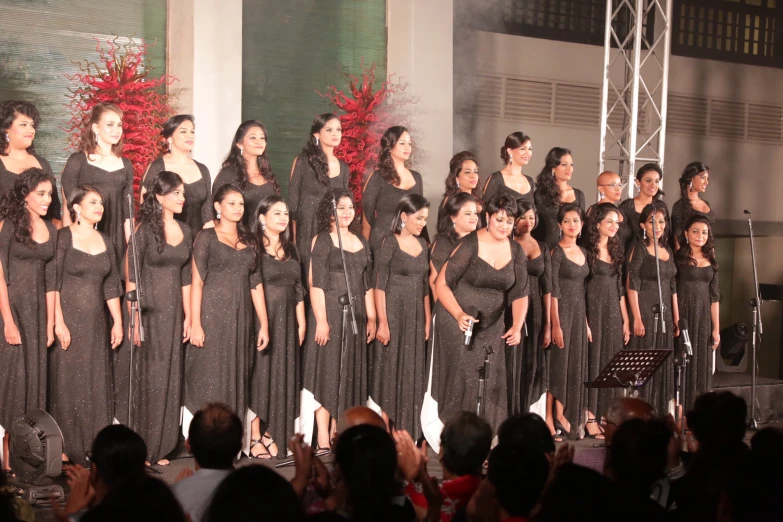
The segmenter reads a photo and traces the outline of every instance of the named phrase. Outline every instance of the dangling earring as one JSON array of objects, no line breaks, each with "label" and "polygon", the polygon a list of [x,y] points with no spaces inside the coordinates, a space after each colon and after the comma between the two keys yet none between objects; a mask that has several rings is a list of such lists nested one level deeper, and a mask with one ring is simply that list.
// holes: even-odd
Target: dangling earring
[{"label": "dangling earring", "polygon": [[27,203],[25,200],[23,203],[23,207],[26,208],[27,208]]},{"label": "dangling earring", "polygon": [[559,238],[562,238],[563,234],[563,232],[561,228],[559,231]]},{"label": "dangling earring", "polygon": [[266,229],[266,224],[262,222],[261,225],[262,232],[263,231],[267,230]]},{"label": "dangling earring", "polygon": [[452,225],[455,230],[456,228],[456,222],[454,221],[452,221]]},{"label": "dangling earring", "polygon": [[579,232],[577,237],[580,238],[581,238],[581,231]]},{"label": "dangling earring", "polygon": [[243,147],[239,147],[240,153],[240,155],[243,155]]},{"label": "dangling earring", "polygon": [[643,239],[645,240],[647,239],[646,230],[647,229],[643,229]]},{"label": "dangling earring", "polygon": [[93,227],[96,231],[98,228],[98,223],[96,222]]},{"label": "dangling earring", "polygon": [[458,178],[456,181],[456,185],[458,189],[460,188],[460,184]]},{"label": "dangling earring", "polygon": [[689,184],[689,191],[692,191],[692,180]]},{"label": "dangling earring", "polygon": [[689,242],[689,241],[686,235],[685,240],[687,245]]},{"label": "dangling earring", "polygon": [[216,213],[216,219],[218,219],[218,221],[221,217],[220,210],[217,210]]},{"label": "dangling earring", "polygon": [[319,138],[316,135],[315,140],[316,147],[317,146],[319,146],[320,142]]},{"label": "dangling earring", "polygon": [[170,153],[172,149],[172,143],[171,141],[167,141],[168,145],[168,152]]},{"label": "dangling earring", "polygon": [[405,220],[401,221],[401,228],[405,228],[405,221],[403,221]]},{"label": "dangling earring", "polygon": [[80,211],[77,210],[77,224],[81,225],[80,216]]}]

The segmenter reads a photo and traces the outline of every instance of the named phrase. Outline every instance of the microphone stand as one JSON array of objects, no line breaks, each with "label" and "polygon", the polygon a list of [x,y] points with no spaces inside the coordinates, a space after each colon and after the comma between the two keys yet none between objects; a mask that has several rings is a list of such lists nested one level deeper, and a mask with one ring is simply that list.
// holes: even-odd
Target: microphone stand
[{"label": "microphone stand", "polygon": [[655,214],[654,212],[652,217],[653,231],[653,236],[652,240],[654,247],[654,252],[658,293],[659,301],[658,305],[653,305],[653,311],[655,319],[654,338],[653,349],[657,349],[657,341],[656,334],[658,326],[660,325],[662,335],[666,335],[666,329],[664,315],[666,307],[662,295],[662,286],[661,282],[659,248],[657,234],[657,228],[655,220]]},{"label": "microphone stand", "polygon": [[489,365],[490,367],[489,356],[493,353],[492,346],[484,346],[485,355],[483,365],[476,370],[479,375],[479,384],[477,398],[477,407],[476,414],[480,417],[484,417],[486,402],[486,384],[489,379]]},{"label": "microphone stand", "polygon": [[743,211],[748,217],[749,237],[750,241],[753,270],[754,284],[754,296],[749,303],[752,309],[753,319],[751,362],[752,367],[751,378],[751,403],[750,418],[748,422],[748,428],[751,430],[757,430],[759,426],[759,422],[756,417],[757,355],[757,340],[760,345],[760,340],[763,333],[763,326],[760,311],[760,307],[762,302],[760,297],[755,248],[755,240],[752,225],[752,214],[747,210]]},{"label": "microphone stand", "polygon": [[134,352],[134,340],[133,336],[135,329],[137,313],[138,319],[141,343],[145,340],[143,323],[141,319],[142,300],[143,292],[140,277],[140,272],[138,262],[138,253],[135,235],[135,210],[132,195],[128,193],[128,199],[130,222],[130,249],[133,254],[132,259],[133,259],[132,268],[135,280],[135,290],[131,291],[126,294],[126,298],[131,304],[131,308],[129,324],[129,380],[128,403],[128,427],[133,429],[132,420],[132,415]]}]

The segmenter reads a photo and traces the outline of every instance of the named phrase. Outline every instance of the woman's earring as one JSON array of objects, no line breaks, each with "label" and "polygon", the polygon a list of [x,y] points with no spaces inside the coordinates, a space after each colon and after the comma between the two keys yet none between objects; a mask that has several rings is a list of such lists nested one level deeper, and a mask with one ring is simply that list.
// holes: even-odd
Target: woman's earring
[{"label": "woman's earring", "polygon": [[170,141],[166,142],[168,143],[168,151],[171,152],[172,148],[172,142]]},{"label": "woman's earring", "polygon": [[647,239],[646,230],[647,229],[643,230],[643,239],[645,240]]},{"label": "woman's earring", "polygon": [[243,147],[238,147],[241,155],[243,155]]},{"label": "woman's earring", "polygon": [[689,191],[692,191],[692,180],[689,184]]},{"label": "woman's earring", "polygon": [[25,200],[23,203],[23,207],[26,208],[27,208],[27,203]]},{"label": "woman's earring", "polygon": [[262,231],[265,231],[266,229],[266,225],[265,223],[261,223],[261,227]]},{"label": "woman's earring", "polygon": [[98,133],[96,133],[98,132],[94,133],[94,135],[96,143],[98,142]]},{"label": "woman's earring", "polygon": [[76,220],[79,225],[81,224],[80,219],[80,211],[77,210],[77,220]]},{"label": "woman's earring", "polygon": [[319,146],[320,142],[319,138],[316,135],[315,140],[316,147],[317,146]]},{"label": "woman's earring", "polygon": [[579,232],[577,237],[580,238],[581,238],[581,231]]},{"label": "woman's earring", "polygon": [[690,243],[689,242],[688,238],[687,237],[686,235],[685,240],[686,244]]},{"label": "woman's earring", "polygon": [[559,238],[562,238],[563,234],[563,232],[561,228],[559,231]]},{"label": "woman's earring", "polygon": [[216,213],[216,218],[219,220],[221,217],[220,210],[217,210]]},{"label": "woman's earring", "polygon": [[94,229],[97,230],[98,230],[98,225],[97,221],[94,225]]},{"label": "woman's earring", "polygon": [[460,184],[458,178],[456,181],[456,185],[458,189],[460,188]]},{"label": "woman's earring", "polygon": [[405,222],[403,219],[401,222],[401,228],[405,228]]},{"label": "woman's earring", "polygon": [[452,221],[452,225],[455,230],[456,228],[456,222],[454,221]]}]

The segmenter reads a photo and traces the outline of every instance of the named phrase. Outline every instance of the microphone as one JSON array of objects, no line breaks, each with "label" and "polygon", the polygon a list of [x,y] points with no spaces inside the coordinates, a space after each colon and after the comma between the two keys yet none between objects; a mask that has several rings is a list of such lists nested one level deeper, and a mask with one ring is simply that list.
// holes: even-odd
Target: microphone
[{"label": "microphone", "polygon": [[686,350],[687,355],[693,357],[692,345],[689,337],[687,321],[684,319],[680,319],[678,324],[683,340]]},{"label": "microphone", "polygon": [[468,329],[465,331],[464,336],[464,343],[463,341],[464,346],[470,346],[473,334],[474,324],[474,320],[470,318]]},{"label": "microphone", "polygon": [[751,215],[751,212],[749,210],[745,209],[744,211],[743,209],[743,213],[747,215]]}]

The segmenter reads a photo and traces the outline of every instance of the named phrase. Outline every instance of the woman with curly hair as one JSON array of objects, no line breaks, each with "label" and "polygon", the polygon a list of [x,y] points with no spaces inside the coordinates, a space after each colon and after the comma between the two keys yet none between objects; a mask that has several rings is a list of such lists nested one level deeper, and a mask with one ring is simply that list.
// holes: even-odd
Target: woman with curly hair
[{"label": "woman with curly hair", "polygon": [[140,217],[135,234],[137,258],[132,248],[128,248],[126,263],[128,273],[125,286],[126,292],[136,291],[136,277],[133,264],[137,264],[142,283],[143,299],[142,322],[146,339],[142,342],[139,335],[139,317],[134,318],[136,327],[132,338],[127,339],[114,357],[114,375],[117,398],[116,418],[126,423],[128,411],[127,392],[131,342],[138,347],[134,354],[134,396],[132,400],[132,429],[141,435],[146,443],[149,461],[164,465],[169,463],[165,458],[175,447],[178,441],[182,381],[183,343],[188,341],[190,334],[190,301],[192,236],[189,226],[175,218],[184,209],[187,199],[183,179],[175,172],[164,171],[157,173],[140,209]]},{"label": "woman with curly hair", "polygon": [[[395,210],[401,198],[411,193],[423,196],[423,181],[420,173],[408,169],[407,165],[412,151],[412,141],[408,130],[401,126],[394,126],[386,130],[380,141],[381,149],[378,158],[378,170],[371,174],[364,185],[362,203],[364,220],[363,235],[368,240],[374,254],[379,250],[383,237],[389,233]],[[425,228],[425,239],[428,239]]]},{"label": "woman with curly hair", "polygon": [[574,164],[570,150],[556,146],[548,152],[545,161],[545,165],[537,177],[537,183],[534,196],[535,204],[538,213],[539,225],[532,234],[534,238],[554,248],[562,236],[560,224],[558,220],[559,208],[566,203],[574,203],[585,212],[585,197],[582,191],[574,188],[569,184],[573,174]]},{"label": "woman with curly hair", "polygon": [[[665,204],[661,201],[655,201],[644,207],[640,215],[640,228],[639,237],[628,257],[627,288],[629,307],[633,317],[632,326],[632,336],[628,347],[634,349],[656,349],[673,350],[675,337],[679,336],[678,326],[679,316],[676,282],[677,269],[672,252],[668,246],[668,212]],[[644,388],[642,398],[652,405],[656,412],[663,413],[669,411],[670,402],[674,397],[673,362],[670,358],[657,371]],[[653,237],[658,242],[659,266],[663,303],[659,303],[658,285]],[[666,323],[666,334],[661,333],[660,324],[656,324],[653,306],[663,305],[663,319]]]},{"label": "woman with curly hair", "polygon": [[142,180],[139,204],[143,203],[145,195],[152,191],[157,176],[164,171],[172,172],[180,176],[185,186],[185,204],[181,213],[175,215],[175,219],[188,225],[191,231],[197,232],[205,226],[213,226],[211,178],[208,168],[203,164],[191,158],[196,136],[195,121],[194,116],[187,114],[182,114],[169,118],[163,125],[161,135],[166,141],[166,148],[162,155],[150,164]]},{"label": "woman with curly hair", "polygon": [[8,463],[8,431],[14,421],[33,408],[47,409],[47,347],[53,343],[54,307],[54,294],[56,278],[55,251],[57,231],[53,224],[42,219],[47,214],[54,190],[54,179],[41,169],[31,167],[17,176],[12,190],[0,202],[0,298],[0,323],[3,329],[0,345],[0,395],[3,399],[3,406],[0,410],[0,425],[6,432],[4,439],[5,471]]},{"label": "woman with curly hair", "polygon": [[[0,104],[0,198],[9,193],[13,188],[16,180],[22,172],[32,168],[41,169],[54,180],[54,176],[51,166],[47,160],[35,153],[34,140],[37,128],[40,124],[40,113],[31,102],[11,100]],[[57,227],[61,227],[61,203],[55,187],[52,197],[52,201],[44,218],[55,223]]]},{"label": "woman with curly hair", "polygon": [[[368,242],[358,234],[355,225],[356,214],[353,199],[349,191],[342,189],[326,193],[319,205],[317,214],[318,222],[317,235],[313,238],[308,272],[311,305],[307,320],[309,326],[304,347],[304,369],[299,432],[305,433],[305,440],[311,440],[313,427],[312,422],[314,413],[317,427],[317,453],[324,454],[330,452],[330,442],[335,429],[337,416],[348,407],[365,403],[368,397],[369,367],[367,344],[374,340],[376,333],[376,315],[372,277],[372,258]],[[350,288],[358,331],[353,333],[350,313],[344,323],[342,298],[348,293],[337,233],[339,227]],[[336,200],[337,220],[335,224],[332,199]],[[344,357],[341,348],[341,342],[345,342]]]},{"label": "woman with curly hair", "polygon": [[[634,233],[634,238],[639,238],[641,233],[640,222],[640,213],[646,206],[654,201],[658,201],[662,202],[663,193],[661,189],[663,177],[663,171],[656,163],[648,163],[639,168],[636,174],[635,180],[635,184],[640,193],[637,196],[627,199],[620,203],[619,207],[628,219],[628,223],[631,229]],[[666,213],[667,227],[669,227],[668,208]],[[633,246],[631,240],[629,247]]]},{"label": "woman with curly hair", "polygon": [[[591,334],[588,345],[588,381],[593,381],[621,348],[630,341],[630,329],[625,301],[625,290],[622,279],[622,271],[624,260],[623,245],[618,234],[620,227],[620,212],[613,203],[607,202],[594,205],[586,221],[584,232],[586,237],[585,246],[590,273],[586,285],[587,319]],[[589,435],[600,438],[596,415],[605,414],[614,395],[608,390],[589,389],[588,394],[588,411],[587,430]]]},{"label": "woman with curly hair", "polygon": [[[111,352],[121,344],[124,335],[120,299],[122,292],[119,267],[111,239],[97,229],[104,214],[103,197],[97,188],[87,185],[79,185],[71,192],[68,201],[71,225],[60,230],[57,239],[56,257],[55,334],[59,346],[53,348],[49,357],[49,411],[58,424],[63,434],[64,452],[73,463],[87,465],[87,452],[91,450],[92,441],[101,429],[112,423],[114,416],[114,399],[111,363]],[[106,313],[107,306],[112,320],[111,328]]]},{"label": "woman with curly hair", "polygon": [[334,152],[341,142],[342,130],[340,118],[331,113],[324,113],[317,116],[312,123],[309,137],[300,155],[294,159],[288,191],[288,206],[291,217],[296,245],[301,256],[302,264],[306,267],[309,259],[311,243],[317,227],[317,210],[320,202],[329,190],[348,189],[350,171],[346,162],[336,157]]},{"label": "woman with curly hair", "polygon": [[479,186],[480,177],[478,160],[472,152],[466,151],[462,151],[453,156],[449,164],[449,172],[445,180],[445,190],[442,201],[438,209],[437,220],[439,224],[443,216],[446,205],[450,198],[460,193],[464,193],[472,195],[479,203],[479,208],[480,222],[483,223],[481,216],[483,210],[481,190]]},{"label": "woman with curly hair", "polygon": [[280,188],[276,177],[273,173],[267,155],[267,141],[268,135],[265,127],[261,122],[254,120],[247,120],[240,124],[232,140],[230,149],[212,186],[213,200],[220,188],[227,184],[231,184],[240,189],[243,197],[246,211],[243,220],[244,227],[248,230],[253,226],[253,211],[263,197],[280,194]]},{"label": "woman with curly hair", "polygon": [[[113,246],[115,260],[120,260],[124,258],[126,244],[130,234],[130,212],[127,198],[132,194],[134,177],[132,163],[126,158],[122,157],[123,145],[122,110],[115,105],[108,103],[100,103],[95,106],[83,131],[79,150],[68,158],[61,179],[65,205],[70,208],[71,195],[79,185],[88,185],[97,189],[102,196],[104,212],[98,223],[98,230],[109,237]],[[63,226],[70,226],[72,222],[69,212],[63,212]]]},{"label": "woman with curly hair", "polygon": [[482,203],[469,193],[457,193],[443,204],[443,211],[438,220],[438,233],[429,249],[430,258],[430,287],[434,300],[437,301],[437,295],[435,291],[435,281],[439,272],[462,238],[476,230],[480,221],[478,207]]},{"label": "woman with curly hair", "polygon": [[677,295],[680,317],[687,321],[693,352],[687,368],[686,408],[692,407],[695,398],[711,389],[712,375],[712,351],[716,350],[720,342],[719,303],[720,296],[718,270],[718,264],[715,257],[714,244],[710,220],[706,215],[696,214],[690,217],[680,235],[679,242],[682,246],[675,254],[675,262],[677,266]]},{"label": "woman with curly hair", "polygon": [[533,151],[531,138],[520,130],[508,135],[503,145],[500,149],[500,157],[504,165],[502,169],[491,174],[484,186],[484,200],[487,201],[496,195],[502,194],[517,200],[533,203],[535,184],[532,178],[523,173],[523,168],[529,164]]},{"label": "woman with curly hair", "polygon": [[715,216],[708,201],[701,199],[700,194],[705,193],[709,184],[709,167],[701,162],[692,162],[686,166],[679,180],[681,196],[673,205],[671,215],[672,233],[675,247],[680,247],[679,240],[688,221],[695,215],[702,215],[706,217],[711,226],[715,224]]}]

